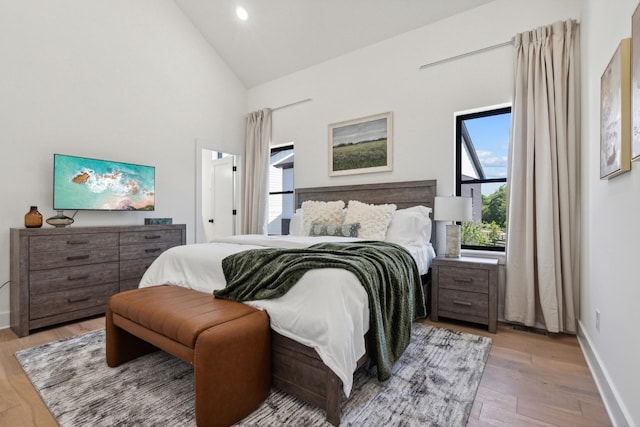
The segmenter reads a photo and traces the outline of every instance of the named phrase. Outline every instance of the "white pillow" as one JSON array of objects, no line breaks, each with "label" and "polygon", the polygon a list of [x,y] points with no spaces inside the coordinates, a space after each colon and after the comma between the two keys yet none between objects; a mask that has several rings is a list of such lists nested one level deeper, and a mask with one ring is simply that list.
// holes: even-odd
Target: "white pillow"
[{"label": "white pillow", "polygon": [[333,224],[342,224],[343,220],[343,209],[345,205],[343,201],[332,201],[328,202],[316,201],[306,201],[302,203],[303,221],[303,235],[309,235],[313,221],[314,222]]},{"label": "white pillow", "polygon": [[360,228],[358,232],[358,237],[373,240],[384,240],[391,219],[396,209],[396,205],[392,204],[374,205],[367,204],[357,201],[349,201],[344,223],[360,223]]},{"label": "white pillow", "polygon": [[421,246],[429,243],[431,238],[432,224],[429,215],[432,209],[424,206],[416,206],[410,208],[397,210],[394,214],[387,230],[385,241],[403,245],[416,245]]},{"label": "white pillow", "polygon": [[292,216],[289,227],[289,234],[291,235],[298,236],[303,235],[304,226],[302,209],[297,209],[295,213]]}]

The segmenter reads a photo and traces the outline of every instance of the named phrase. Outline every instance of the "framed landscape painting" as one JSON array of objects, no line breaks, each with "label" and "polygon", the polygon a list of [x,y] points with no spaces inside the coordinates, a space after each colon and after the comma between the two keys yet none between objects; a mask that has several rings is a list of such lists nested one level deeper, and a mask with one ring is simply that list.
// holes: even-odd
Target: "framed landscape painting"
[{"label": "framed landscape painting", "polygon": [[329,149],[329,176],[388,171],[392,171],[392,112],[387,112],[379,114],[342,122],[330,124],[328,129]]},{"label": "framed landscape painting", "polygon": [[630,113],[631,107],[630,58],[631,38],[622,40],[615,52],[601,78],[600,158],[600,179],[606,179],[611,178],[630,170],[630,136],[631,132]]},{"label": "framed landscape painting", "polygon": [[631,124],[631,159],[635,161],[640,161],[640,5],[635,8],[632,18],[631,65],[631,99],[632,105],[631,109],[632,113]]}]

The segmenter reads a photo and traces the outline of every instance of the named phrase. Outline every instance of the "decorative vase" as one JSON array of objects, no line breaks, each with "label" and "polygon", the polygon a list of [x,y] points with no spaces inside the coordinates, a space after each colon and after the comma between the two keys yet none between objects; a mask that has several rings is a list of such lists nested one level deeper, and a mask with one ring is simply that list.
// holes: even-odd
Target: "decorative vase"
[{"label": "decorative vase", "polygon": [[65,216],[62,210],[58,210],[56,215],[52,217],[51,217],[46,220],[47,224],[51,225],[55,227],[64,227],[69,225],[73,223],[75,219]]},{"label": "decorative vase", "polygon": [[37,206],[31,206],[29,212],[25,215],[24,219],[25,227],[30,228],[38,228],[42,226],[43,222],[43,218],[40,212],[38,211]]}]

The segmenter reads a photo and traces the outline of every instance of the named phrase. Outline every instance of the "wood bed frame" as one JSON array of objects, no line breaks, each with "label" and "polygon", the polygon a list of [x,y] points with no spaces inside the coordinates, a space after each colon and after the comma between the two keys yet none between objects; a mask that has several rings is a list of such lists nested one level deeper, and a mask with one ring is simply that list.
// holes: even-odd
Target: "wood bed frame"
[{"label": "wood bed frame", "polygon": [[[337,426],[340,422],[340,409],[342,397],[342,383],[332,370],[324,364],[315,350],[272,331],[272,381],[274,386],[326,411],[327,420]],[[372,204],[394,203],[399,209],[422,205],[433,209],[437,180],[424,180],[374,184],[321,187],[296,189],[295,193],[296,207],[300,207],[303,202],[308,200],[327,201],[343,200],[347,204],[350,199]],[[366,353],[358,362],[358,367],[365,363],[367,359]],[[435,247],[435,225],[432,229],[432,242]]]}]

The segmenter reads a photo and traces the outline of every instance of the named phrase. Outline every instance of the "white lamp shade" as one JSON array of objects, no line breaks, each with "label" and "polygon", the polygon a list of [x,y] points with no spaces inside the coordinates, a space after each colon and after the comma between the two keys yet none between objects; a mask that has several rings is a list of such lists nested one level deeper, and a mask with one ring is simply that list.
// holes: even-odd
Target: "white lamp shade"
[{"label": "white lamp shade", "polygon": [[473,219],[472,210],[472,199],[469,197],[442,197],[436,196],[434,203],[434,220],[441,221],[470,221]]}]

